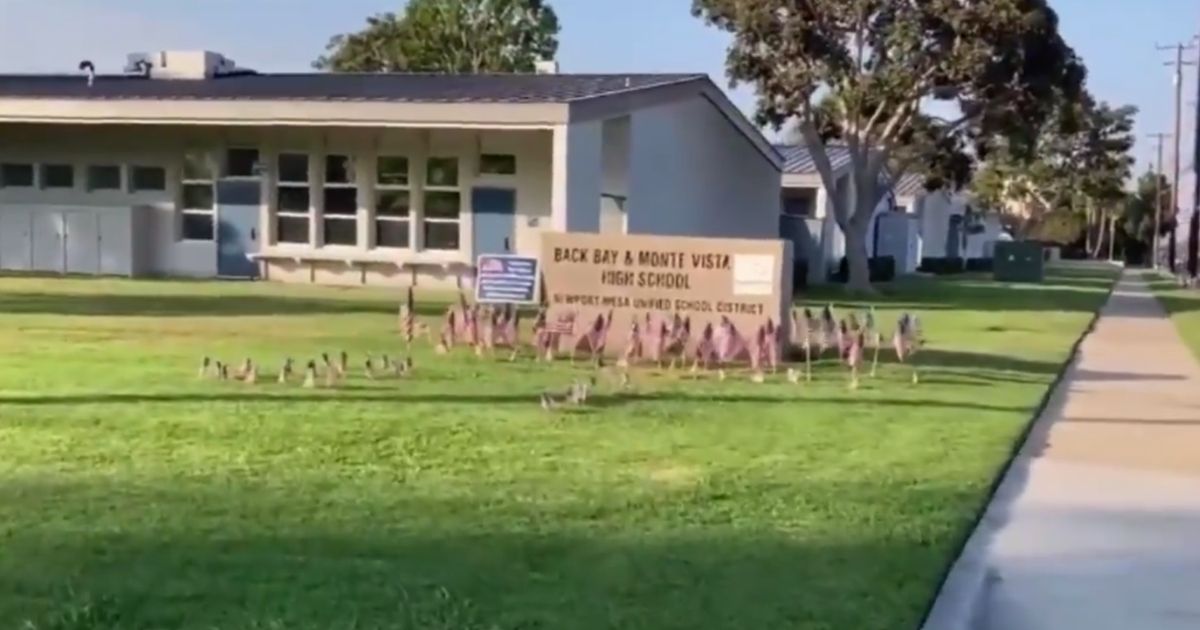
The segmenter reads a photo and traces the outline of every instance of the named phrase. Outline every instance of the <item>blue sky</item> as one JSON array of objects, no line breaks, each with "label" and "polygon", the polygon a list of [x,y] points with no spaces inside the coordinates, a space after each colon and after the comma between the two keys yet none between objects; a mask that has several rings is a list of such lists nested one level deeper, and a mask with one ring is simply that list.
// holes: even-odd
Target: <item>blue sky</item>
[{"label": "blue sky", "polygon": [[[91,59],[101,72],[119,70],[126,52],[172,48],[206,48],[221,51],[241,64],[263,71],[304,71],[332,34],[358,28],[367,14],[400,8],[400,0],[43,0],[0,0],[0,72],[71,72],[82,58]],[[1090,88],[1103,99],[1140,107],[1138,157],[1145,160],[1154,154],[1146,133],[1172,130],[1171,71],[1161,63],[1171,57],[1153,46],[1186,39],[1200,31],[1200,4],[1193,0],[1051,0],[1061,17],[1063,33],[1090,66]],[[565,72],[619,72],[702,71],[725,86],[723,62],[727,37],[689,15],[690,0],[551,0],[562,21],[560,62]],[[734,101],[748,111],[753,105],[753,94],[742,88],[733,92]],[[1194,67],[1187,74],[1185,102],[1196,100]],[[1185,140],[1183,154],[1190,155],[1191,143]]]}]

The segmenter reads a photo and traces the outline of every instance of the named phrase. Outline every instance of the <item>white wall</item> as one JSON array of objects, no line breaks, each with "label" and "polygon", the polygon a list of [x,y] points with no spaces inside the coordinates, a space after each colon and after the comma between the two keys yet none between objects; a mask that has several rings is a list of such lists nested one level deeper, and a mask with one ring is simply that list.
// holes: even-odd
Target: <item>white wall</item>
[{"label": "white wall", "polygon": [[[156,207],[153,233],[157,235],[152,241],[137,244],[146,248],[146,271],[152,273],[203,277],[216,275],[216,247],[214,242],[190,242],[180,240],[175,205],[179,193],[183,146],[196,139],[193,135],[149,128],[112,126],[103,128],[76,126],[7,125],[0,129],[6,140],[0,150],[0,162],[65,164],[74,165],[74,186],[69,189],[20,188],[0,187],[0,208],[32,208],[75,207],[108,208],[124,211],[132,206]],[[166,171],[166,190],[132,193],[127,188],[130,165],[161,166]],[[86,170],[89,165],[117,165],[121,167],[123,191],[102,190],[88,191],[86,183]]]},{"label": "white wall", "polygon": [[[409,157],[414,215],[422,210],[417,181],[424,177],[424,161],[428,156],[455,157],[459,160],[460,222],[460,249],[456,252],[437,252],[435,259],[465,262],[473,260],[470,191],[475,185],[514,188],[517,200],[514,251],[534,255],[540,250],[540,232],[551,228],[551,132],[547,130],[419,130],[183,127],[39,125],[6,125],[1,128],[0,162],[69,162],[76,166],[75,186],[70,190],[0,188],[0,208],[50,205],[125,208],[141,205],[149,209],[147,262],[150,271],[169,275],[214,276],[217,269],[216,243],[179,240],[178,204],[184,149],[209,150],[219,156],[227,146],[259,148],[261,161],[272,166],[278,151],[303,151],[314,157],[313,173],[321,173],[320,161],[324,153],[348,153],[355,156],[359,174],[359,243],[355,246],[284,245],[288,251],[332,256],[361,257],[401,261],[425,254],[408,249],[373,248],[373,180],[375,155],[396,154]],[[130,164],[161,166],[166,170],[166,191],[147,193],[86,190],[84,173],[87,164],[120,164],[124,181]],[[481,153],[506,153],[516,156],[517,175],[479,174],[478,161]],[[274,231],[271,207],[274,183],[270,174],[261,179],[263,208],[260,229],[267,244]],[[320,225],[319,184],[313,184],[311,224]],[[414,238],[420,234],[414,223],[411,234]]]},{"label": "white wall", "polygon": [[767,238],[779,238],[780,174],[772,163],[705,98],[698,96],[688,100],[635,111],[630,117],[630,143],[628,231],[634,234],[649,234]]}]

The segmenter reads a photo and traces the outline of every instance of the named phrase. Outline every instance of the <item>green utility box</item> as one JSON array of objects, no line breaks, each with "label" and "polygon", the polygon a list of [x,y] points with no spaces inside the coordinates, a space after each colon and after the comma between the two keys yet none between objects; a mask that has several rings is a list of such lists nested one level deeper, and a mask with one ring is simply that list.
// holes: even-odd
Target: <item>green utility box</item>
[{"label": "green utility box", "polygon": [[1036,242],[1024,241],[1003,241],[995,243],[994,256],[994,277],[995,281],[1010,282],[1040,283],[1044,280],[1045,270],[1045,263],[1042,245]]}]

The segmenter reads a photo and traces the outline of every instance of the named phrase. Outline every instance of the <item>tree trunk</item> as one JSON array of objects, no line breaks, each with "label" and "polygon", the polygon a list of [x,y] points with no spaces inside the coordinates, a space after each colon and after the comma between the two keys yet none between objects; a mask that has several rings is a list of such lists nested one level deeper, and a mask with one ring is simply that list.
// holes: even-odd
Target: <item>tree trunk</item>
[{"label": "tree trunk", "polygon": [[869,257],[867,249],[866,236],[869,221],[851,221],[845,231],[846,256],[848,269],[847,290],[853,293],[873,293],[870,279],[869,262]]},{"label": "tree trunk", "polygon": [[1105,215],[1107,211],[1101,208],[1096,214],[1096,218],[1098,225],[1098,233],[1094,245],[1094,249],[1089,252],[1090,256],[1095,259],[1100,259],[1104,243],[1107,221]]},{"label": "tree trunk", "polygon": [[1090,198],[1085,205],[1085,251],[1088,256],[1092,256],[1093,248],[1093,210]]}]

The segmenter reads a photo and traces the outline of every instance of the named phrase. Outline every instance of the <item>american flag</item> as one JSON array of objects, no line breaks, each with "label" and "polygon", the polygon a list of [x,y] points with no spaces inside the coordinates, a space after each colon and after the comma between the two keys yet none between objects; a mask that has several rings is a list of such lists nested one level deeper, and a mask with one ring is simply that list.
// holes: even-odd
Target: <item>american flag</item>
[{"label": "american flag", "polygon": [[575,319],[574,315],[560,315],[547,323],[547,332],[554,334],[573,334],[574,330]]},{"label": "american flag", "polygon": [[480,262],[478,269],[479,273],[504,273],[505,267],[502,261],[494,258],[483,258]]}]

